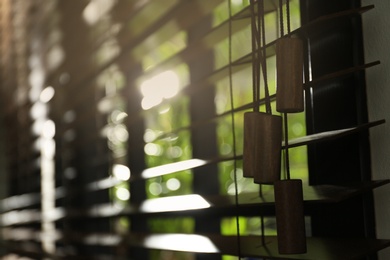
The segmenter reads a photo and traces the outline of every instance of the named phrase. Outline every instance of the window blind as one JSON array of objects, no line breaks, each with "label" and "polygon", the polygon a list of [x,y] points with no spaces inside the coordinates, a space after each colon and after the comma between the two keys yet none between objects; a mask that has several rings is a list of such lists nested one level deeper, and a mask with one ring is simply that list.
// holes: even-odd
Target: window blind
[{"label": "window blind", "polygon": [[[373,220],[372,189],[388,184],[388,180],[371,180],[369,170],[368,128],[384,124],[383,120],[368,123],[365,100],[364,70],[379,64],[379,61],[364,62],[359,44],[361,15],[374,6],[361,7],[356,1],[323,4],[318,1],[224,1],[220,0],[162,1],[44,1],[2,0],[0,4],[1,18],[1,83],[6,172],[4,176],[8,194],[1,202],[2,243],[5,257],[96,259],[347,259],[369,256],[389,245],[390,241],[375,239]],[[303,180],[303,190],[307,253],[282,255],[278,250],[273,185],[256,184],[243,174],[243,116],[257,106],[265,112],[267,101],[276,115],[276,41],[291,36],[304,40],[304,70],[305,112],[288,115],[288,141],[281,144],[283,158],[289,152],[291,177]],[[261,83],[258,98],[254,97],[254,79]],[[283,159],[281,176],[286,179],[286,166]],[[251,42],[257,37],[262,37],[259,46]],[[270,89],[269,98],[263,88],[266,83]],[[259,68],[255,65],[262,57],[264,61]]]}]

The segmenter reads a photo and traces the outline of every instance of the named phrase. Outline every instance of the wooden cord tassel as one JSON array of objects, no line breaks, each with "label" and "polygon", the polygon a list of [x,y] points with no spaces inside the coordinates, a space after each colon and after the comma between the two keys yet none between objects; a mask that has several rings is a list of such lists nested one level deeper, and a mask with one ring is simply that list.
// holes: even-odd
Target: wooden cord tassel
[{"label": "wooden cord tassel", "polygon": [[277,227],[278,249],[280,254],[297,254],[306,253],[307,250],[306,245],[305,222],[304,215],[302,181],[297,179],[295,180],[282,180],[275,182],[275,206]]},{"label": "wooden cord tassel", "polygon": [[303,79],[303,44],[300,38],[282,38],[277,40],[276,47],[276,56],[277,78],[276,105],[276,110],[285,113],[303,112],[304,108]]},{"label": "wooden cord tassel", "polygon": [[248,112],[244,114],[244,141],[243,164],[244,177],[253,177],[255,183],[264,184],[271,184],[280,179],[281,157],[282,125],[282,118],[279,116],[257,112]]}]

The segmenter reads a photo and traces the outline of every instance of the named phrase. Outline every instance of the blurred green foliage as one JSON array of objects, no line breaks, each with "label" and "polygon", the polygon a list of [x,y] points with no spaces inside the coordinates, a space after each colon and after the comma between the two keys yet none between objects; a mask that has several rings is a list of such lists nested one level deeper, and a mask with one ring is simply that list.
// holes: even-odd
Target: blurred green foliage
[{"label": "blurred green foliage", "polygon": [[[179,93],[177,97],[171,98],[171,102],[165,101],[160,105],[143,112],[146,126],[145,139],[145,156],[147,167],[152,167],[185,160],[192,158],[192,149],[189,130],[183,131],[174,131],[190,124],[189,107],[189,99]],[[230,93],[229,78],[224,78],[216,83],[215,105],[217,114],[221,114],[232,109],[230,99],[232,94],[235,108],[239,107],[252,102],[252,69],[248,66],[232,74],[233,93]],[[220,156],[232,156],[235,148],[237,154],[242,154],[243,146],[243,114],[247,111],[242,111],[234,114],[234,126],[230,115],[220,117],[217,122],[217,143]],[[147,180],[145,188],[148,198],[154,198],[188,194],[192,193],[192,175],[190,170],[175,173]],[[221,194],[233,195],[237,192],[259,192],[259,185],[254,184],[252,180],[242,176],[242,160],[235,163],[229,160],[218,164]],[[143,68],[146,72],[186,47],[186,33],[183,31],[142,57]],[[148,223],[151,232],[172,233],[193,233],[195,224],[193,218],[152,218]],[[231,36],[231,43],[232,57],[233,61],[251,52],[251,29],[249,25]],[[306,182],[308,177],[306,147],[290,149],[290,165],[292,177],[302,179]],[[214,46],[215,69],[223,68],[229,64],[229,39],[225,39]],[[306,135],[305,117],[304,113],[289,115],[289,139]],[[241,235],[255,234],[259,235],[261,230],[260,216],[251,218],[243,217],[238,218]],[[268,30],[266,36],[268,43],[278,37],[277,13],[268,13],[265,18],[265,23]],[[213,26],[218,26],[229,18],[228,6],[226,0],[213,11]],[[271,94],[276,93],[275,57],[269,57],[267,61],[267,70],[268,84]],[[193,259],[190,254],[182,253],[165,252],[158,250],[151,250],[154,259],[174,259]],[[237,234],[237,227],[236,218],[223,218],[221,222],[221,232],[225,235]],[[299,27],[299,0],[293,0],[290,5],[292,30]],[[173,69],[180,79],[181,89],[189,82],[189,73],[187,65],[183,64]],[[232,16],[250,4],[248,0],[232,0]],[[266,235],[275,235],[275,218],[264,218]],[[158,9],[159,16],[177,1],[170,0],[168,4]],[[129,30],[135,35],[140,33],[138,27],[129,23]],[[179,187],[174,189],[169,188],[168,182],[174,179],[179,183]],[[147,25],[153,22],[139,17],[138,19]],[[238,259],[235,257],[223,256],[224,260]],[[264,186],[263,190],[267,190],[270,186]],[[264,97],[263,87],[260,96]],[[232,133],[234,127],[235,143]],[[275,112],[275,103],[271,104]],[[260,107],[261,112],[266,108]]]}]

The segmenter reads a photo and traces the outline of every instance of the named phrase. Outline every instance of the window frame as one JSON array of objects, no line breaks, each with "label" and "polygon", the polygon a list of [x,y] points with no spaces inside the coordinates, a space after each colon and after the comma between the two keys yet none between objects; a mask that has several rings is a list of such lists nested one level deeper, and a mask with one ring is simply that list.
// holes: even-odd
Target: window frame
[{"label": "window frame", "polygon": [[[368,122],[367,99],[366,93],[365,74],[364,70],[349,74],[347,77],[330,80],[320,85],[319,90],[307,89],[305,93],[306,97],[306,118],[308,135],[326,130],[340,129],[358,125]],[[364,64],[364,56],[362,36],[362,19],[360,15],[354,15],[341,19],[336,19],[329,24],[324,33],[313,31],[307,32],[305,52],[309,58],[305,62],[305,78],[307,82],[310,77],[319,77],[341,68],[356,67]],[[371,168],[369,138],[368,130],[346,138],[339,139],[325,144],[318,144],[308,147],[309,173],[310,185],[327,184],[346,185],[350,183],[371,180]],[[327,206],[313,213],[312,218],[313,235],[338,236],[375,237],[375,224],[373,196],[371,191],[350,201],[336,205]],[[362,7],[358,1],[334,1],[300,0],[302,25],[314,20],[319,16],[345,10]],[[346,152],[345,147],[356,152]],[[330,51],[334,54],[329,58]],[[322,104],[322,108],[315,105]],[[342,102],[339,100],[342,95]],[[330,103],[329,100],[336,100]],[[336,116],[335,111],[339,111]]]}]

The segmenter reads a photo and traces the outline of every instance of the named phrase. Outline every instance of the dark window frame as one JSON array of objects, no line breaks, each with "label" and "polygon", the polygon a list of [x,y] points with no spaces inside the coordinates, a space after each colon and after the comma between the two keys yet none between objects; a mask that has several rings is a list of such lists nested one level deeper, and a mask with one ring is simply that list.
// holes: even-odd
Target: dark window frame
[{"label": "dark window frame", "polygon": [[[368,122],[368,116],[366,95],[365,72],[361,71],[352,73],[344,77],[326,81],[315,88],[306,90],[306,118],[308,134],[356,126]],[[306,52],[311,59],[306,61],[306,81],[310,75],[308,69],[310,66],[313,79],[335,71],[364,64],[364,56],[362,34],[362,17],[358,14],[343,18],[335,19],[320,31],[316,30],[308,31],[306,37]],[[310,185],[325,184],[346,185],[350,183],[371,180],[371,168],[369,138],[368,130],[324,144],[318,144],[308,147],[309,173]],[[325,206],[315,211],[312,216],[312,227],[314,236],[332,236],[341,237],[350,236],[375,238],[374,206],[372,193],[370,192],[341,204]],[[314,20],[319,16],[341,11],[360,7],[360,1],[334,1],[300,0],[302,25]]]}]

